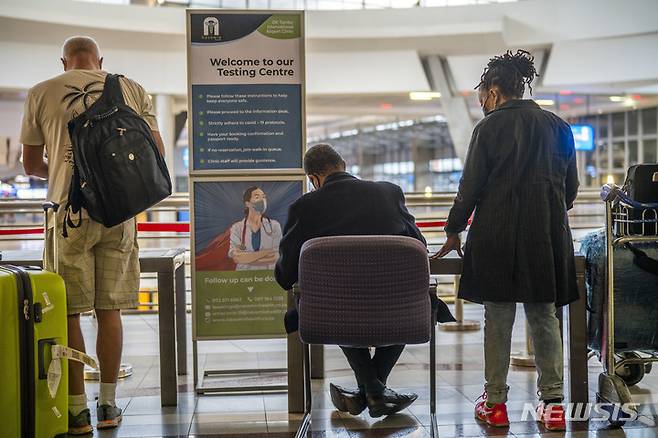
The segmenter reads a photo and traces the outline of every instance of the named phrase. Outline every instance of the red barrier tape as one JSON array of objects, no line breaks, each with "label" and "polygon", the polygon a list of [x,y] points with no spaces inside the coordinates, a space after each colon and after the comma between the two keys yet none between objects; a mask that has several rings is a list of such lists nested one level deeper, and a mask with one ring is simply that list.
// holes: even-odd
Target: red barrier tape
[{"label": "red barrier tape", "polygon": [[416,225],[420,228],[444,227],[447,223],[446,221],[426,221],[424,222],[416,222]]},{"label": "red barrier tape", "polygon": [[184,222],[164,223],[146,222],[144,223],[137,223],[138,231],[143,232],[168,232],[185,233],[190,231],[190,227],[189,223]]},{"label": "red barrier tape", "polygon": [[43,228],[32,228],[28,229],[10,229],[0,230],[0,235],[14,235],[35,234],[43,234]]},{"label": "red barrier tape", "polygon": [[[190,231],[189,223],[182,222],[168,223],[162,223],[146,222],[144,223],[138,223],[138,231],[143,232],[168,232],[185,233]],[[5,235],[18,235],[39,234],[43,234],[43,228],[26,228],[22,229],[0,229],[0,236]]]},{"label": "red barrier tape", "polygon": [[[186,233],[190,232],[190,225],[186,222],[160,223],[150,222],[145,222],[143,223],[138,223],[137,227],[139,232],[163,232]],[[43,234],[43,228],[26,228],[24,229],[0,229],[0,236],[13,235]],[[447,222],[445,221],[419,221],[416,225],[420,228],[429,228],[444,227]]]}]

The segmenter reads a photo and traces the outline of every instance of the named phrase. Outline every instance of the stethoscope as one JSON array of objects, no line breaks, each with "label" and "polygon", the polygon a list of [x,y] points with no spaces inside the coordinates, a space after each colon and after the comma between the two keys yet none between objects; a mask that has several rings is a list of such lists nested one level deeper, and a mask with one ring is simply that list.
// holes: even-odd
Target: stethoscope
[{"label": "stethoscope", "polygon": [[[272,236],[273,232],[273,229],[272,224],[270,219],[266,217],[263,217],[261,228],[265,233],[268,236]],[[246,250],[245,240],[246,238],[246,232],[247,224],[246,226],[247,218],[246,216],[243,220],[243,226],[241,238],[241,243],[239,247],[242,251]],[[265,218],[268,221],[270,230],[268,232],[264,225],[265,221],[264,222]]]}]

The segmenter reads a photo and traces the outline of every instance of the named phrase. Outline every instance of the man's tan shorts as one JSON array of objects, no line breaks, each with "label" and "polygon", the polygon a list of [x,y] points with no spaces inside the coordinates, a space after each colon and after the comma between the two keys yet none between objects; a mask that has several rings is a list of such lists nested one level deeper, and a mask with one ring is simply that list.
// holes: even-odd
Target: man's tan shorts
[{"label": "man's tan shorts", "polygon": [[136,308],[138,304],[138,296],[140,277],[136,224],[135,218],[111,228],[106,228],[101,224],[90,219],[83,219],[80,228],[68,228],[68,238],[63,238],[61,224],[55,229],[49,229],[46,236],[47,249],[44,256],[45,268],[52,271],[54,264],[52,259],[54,231],[57,237],[57,245],[59,272],[65,282],[67,294],[67,306],[68,314],[75,314],[97,309],[106,310]]}]

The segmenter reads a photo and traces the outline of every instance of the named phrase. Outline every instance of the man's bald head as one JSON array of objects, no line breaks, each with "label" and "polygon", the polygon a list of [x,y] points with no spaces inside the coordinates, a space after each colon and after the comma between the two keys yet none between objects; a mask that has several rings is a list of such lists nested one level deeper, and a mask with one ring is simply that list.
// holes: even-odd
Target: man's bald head
[{"label": "man's bald head", "polygon": [[97,43],[93,38],[84,36],[74,36],[67,39],[64,43],[62,49],[62,60],[65,71],[76,69],[88,69],[93,70],[102,68],[102,59],[100,55],[100,51]]}]

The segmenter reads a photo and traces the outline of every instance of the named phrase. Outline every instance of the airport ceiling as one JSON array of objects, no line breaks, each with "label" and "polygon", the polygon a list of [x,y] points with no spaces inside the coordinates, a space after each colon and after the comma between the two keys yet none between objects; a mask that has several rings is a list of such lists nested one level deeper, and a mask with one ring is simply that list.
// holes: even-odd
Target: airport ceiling
[{"label": "airport ceiling", "polygon": [[[310,11],[307,15],[307,123],[309,138],[405,120],[419,120],[443,115],[440,97],[429,100],[411,100],[409,92],[430,90],[420,60],[428,54],[441,54],[450,66],[456,81],[455,93],[465,94],[474,120],[480,117],[480,109],[472,89],[489,55],[509,47],[528,47],[545,62],[535,96],[545,107],[566,117],[589,113],[603,113],[658,105],[658,26],[655,19],[658,2],[651,0],[620,2],[613,0],[529,0],[516,3],[442,8],[371,9],[363,11]],[[0,101],[21,101],[28,87],[61,69],[57,57],[60,41],[72,33],[94,34],[104,46],[107,68],[121,71],[143,83],[150,92],[176,95],[176,111],[186,109],[184,13],[180,8],[152,8],[81,3],[68,0],[0,0],[0,56],[9,61],[0,79]]]},{"label": "airport ceiling", "polygon": [[[412,100],[409,94],[396,94],[333,96],[311,96],[307,98],[307,128],[309,138],[326,138],[332,133],[347,131],[404,120],[419,120],[442,115],[441,98],[429,100]],[[569,90],[562,90],[556,93],[537,93],[533,96],[543,107],[564,117],[569,117],[590,114],[617,112],[627,109],[658,106],[658,96],[650,94],[616,95],[586,95],[574,93]],[[467,98],[473,119],[481,118],[481,111],[475,93],[470,93]]]}]

